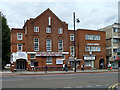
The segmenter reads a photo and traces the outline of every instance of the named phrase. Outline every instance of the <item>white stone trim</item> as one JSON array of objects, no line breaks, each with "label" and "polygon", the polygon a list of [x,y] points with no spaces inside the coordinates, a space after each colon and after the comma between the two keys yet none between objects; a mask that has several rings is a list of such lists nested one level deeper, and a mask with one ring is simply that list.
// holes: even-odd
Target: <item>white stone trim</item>
[{"label": "white stone trim", "polygon": [[69,54],[69,52],[62,52],[62,54]]},{"label": "white stone trim", "polygon": [[27,52],[27,54],[36,54],[36,52]]}]

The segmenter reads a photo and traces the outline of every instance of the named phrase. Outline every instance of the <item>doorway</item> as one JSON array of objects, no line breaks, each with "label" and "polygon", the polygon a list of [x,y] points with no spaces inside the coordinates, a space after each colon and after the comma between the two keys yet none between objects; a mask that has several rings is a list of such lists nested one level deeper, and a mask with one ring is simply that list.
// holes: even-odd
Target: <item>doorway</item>
[{"label": "doorway", "polygon": [[99,64],[99,69],[104,69],[105,68],[104,65],[104,59],[100,59]]},{"label": "doorway", "polygon": [[16,69],[19,70],[26,70],[26,60],[24,59],[18,59],[16,62]]}]

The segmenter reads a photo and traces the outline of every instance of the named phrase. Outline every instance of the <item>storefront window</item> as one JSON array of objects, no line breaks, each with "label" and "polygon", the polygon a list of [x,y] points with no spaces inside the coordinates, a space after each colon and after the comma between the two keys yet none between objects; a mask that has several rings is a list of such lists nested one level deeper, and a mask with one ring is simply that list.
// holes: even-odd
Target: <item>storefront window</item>
[{"label": "storefront window", "polygon": [[52,64],[52,57],[46,57],[46,64]]},{"label": "storefront window", "polygon": [[91,66],[91,61],[87,60],[85,62],[85,66]]}]

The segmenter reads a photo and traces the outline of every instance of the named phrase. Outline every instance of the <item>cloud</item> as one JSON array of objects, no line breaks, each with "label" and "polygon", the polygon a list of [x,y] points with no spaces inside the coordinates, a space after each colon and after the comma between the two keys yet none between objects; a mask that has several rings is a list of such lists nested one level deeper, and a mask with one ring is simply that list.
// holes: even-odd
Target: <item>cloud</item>
[{"label": "cloud", "polygon": [[1,10],[4,15],[6,15],[7,21],[8,19],[8,23],[11,29],[12,28],[22,28],[23,24],[24,24],[24,20],[26,20],[30,18],[34,18],[41,14],[42,12],[48,8],[49,8],[63,21],[67,22],[69,27],[69,29],[73,29],[73,12],[75,12],[76,16],[76,18],[80,18],[80,22],[81,21],[78,25],[76,22],[76,29],[78,28],[95,29],[101,28],[103,27],[114,23],[117,22],[117,10],[118,12],[117,2],[83,2],[15,2],[11,3],[7,2],[3,2],[1,5]]}]

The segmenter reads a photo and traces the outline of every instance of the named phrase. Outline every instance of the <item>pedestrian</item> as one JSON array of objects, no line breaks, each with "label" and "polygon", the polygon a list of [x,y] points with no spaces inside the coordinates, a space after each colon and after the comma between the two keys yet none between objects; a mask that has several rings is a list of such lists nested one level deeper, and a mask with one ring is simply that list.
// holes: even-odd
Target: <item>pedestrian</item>
[{"label": "pedestrian", "polygon": [[108,65],[109,71],[111,67],[111,66],[110,62]]},{"label": "pedestrian", "polygon": [[47,74],[47,64],[45,67],[45,71]]},{"label": "pedestrian", "polygon": [[84,70],[84,65],[82,63],[81,68],[81,70],[85,71]]},{"label": "pedestrian", "polygon": [[67,73],[67,64],[65,64],[65,70]]},{"label": "pedestrian", "polygon": [[63,71],[65,71],[65,64],[63,64]]}]

